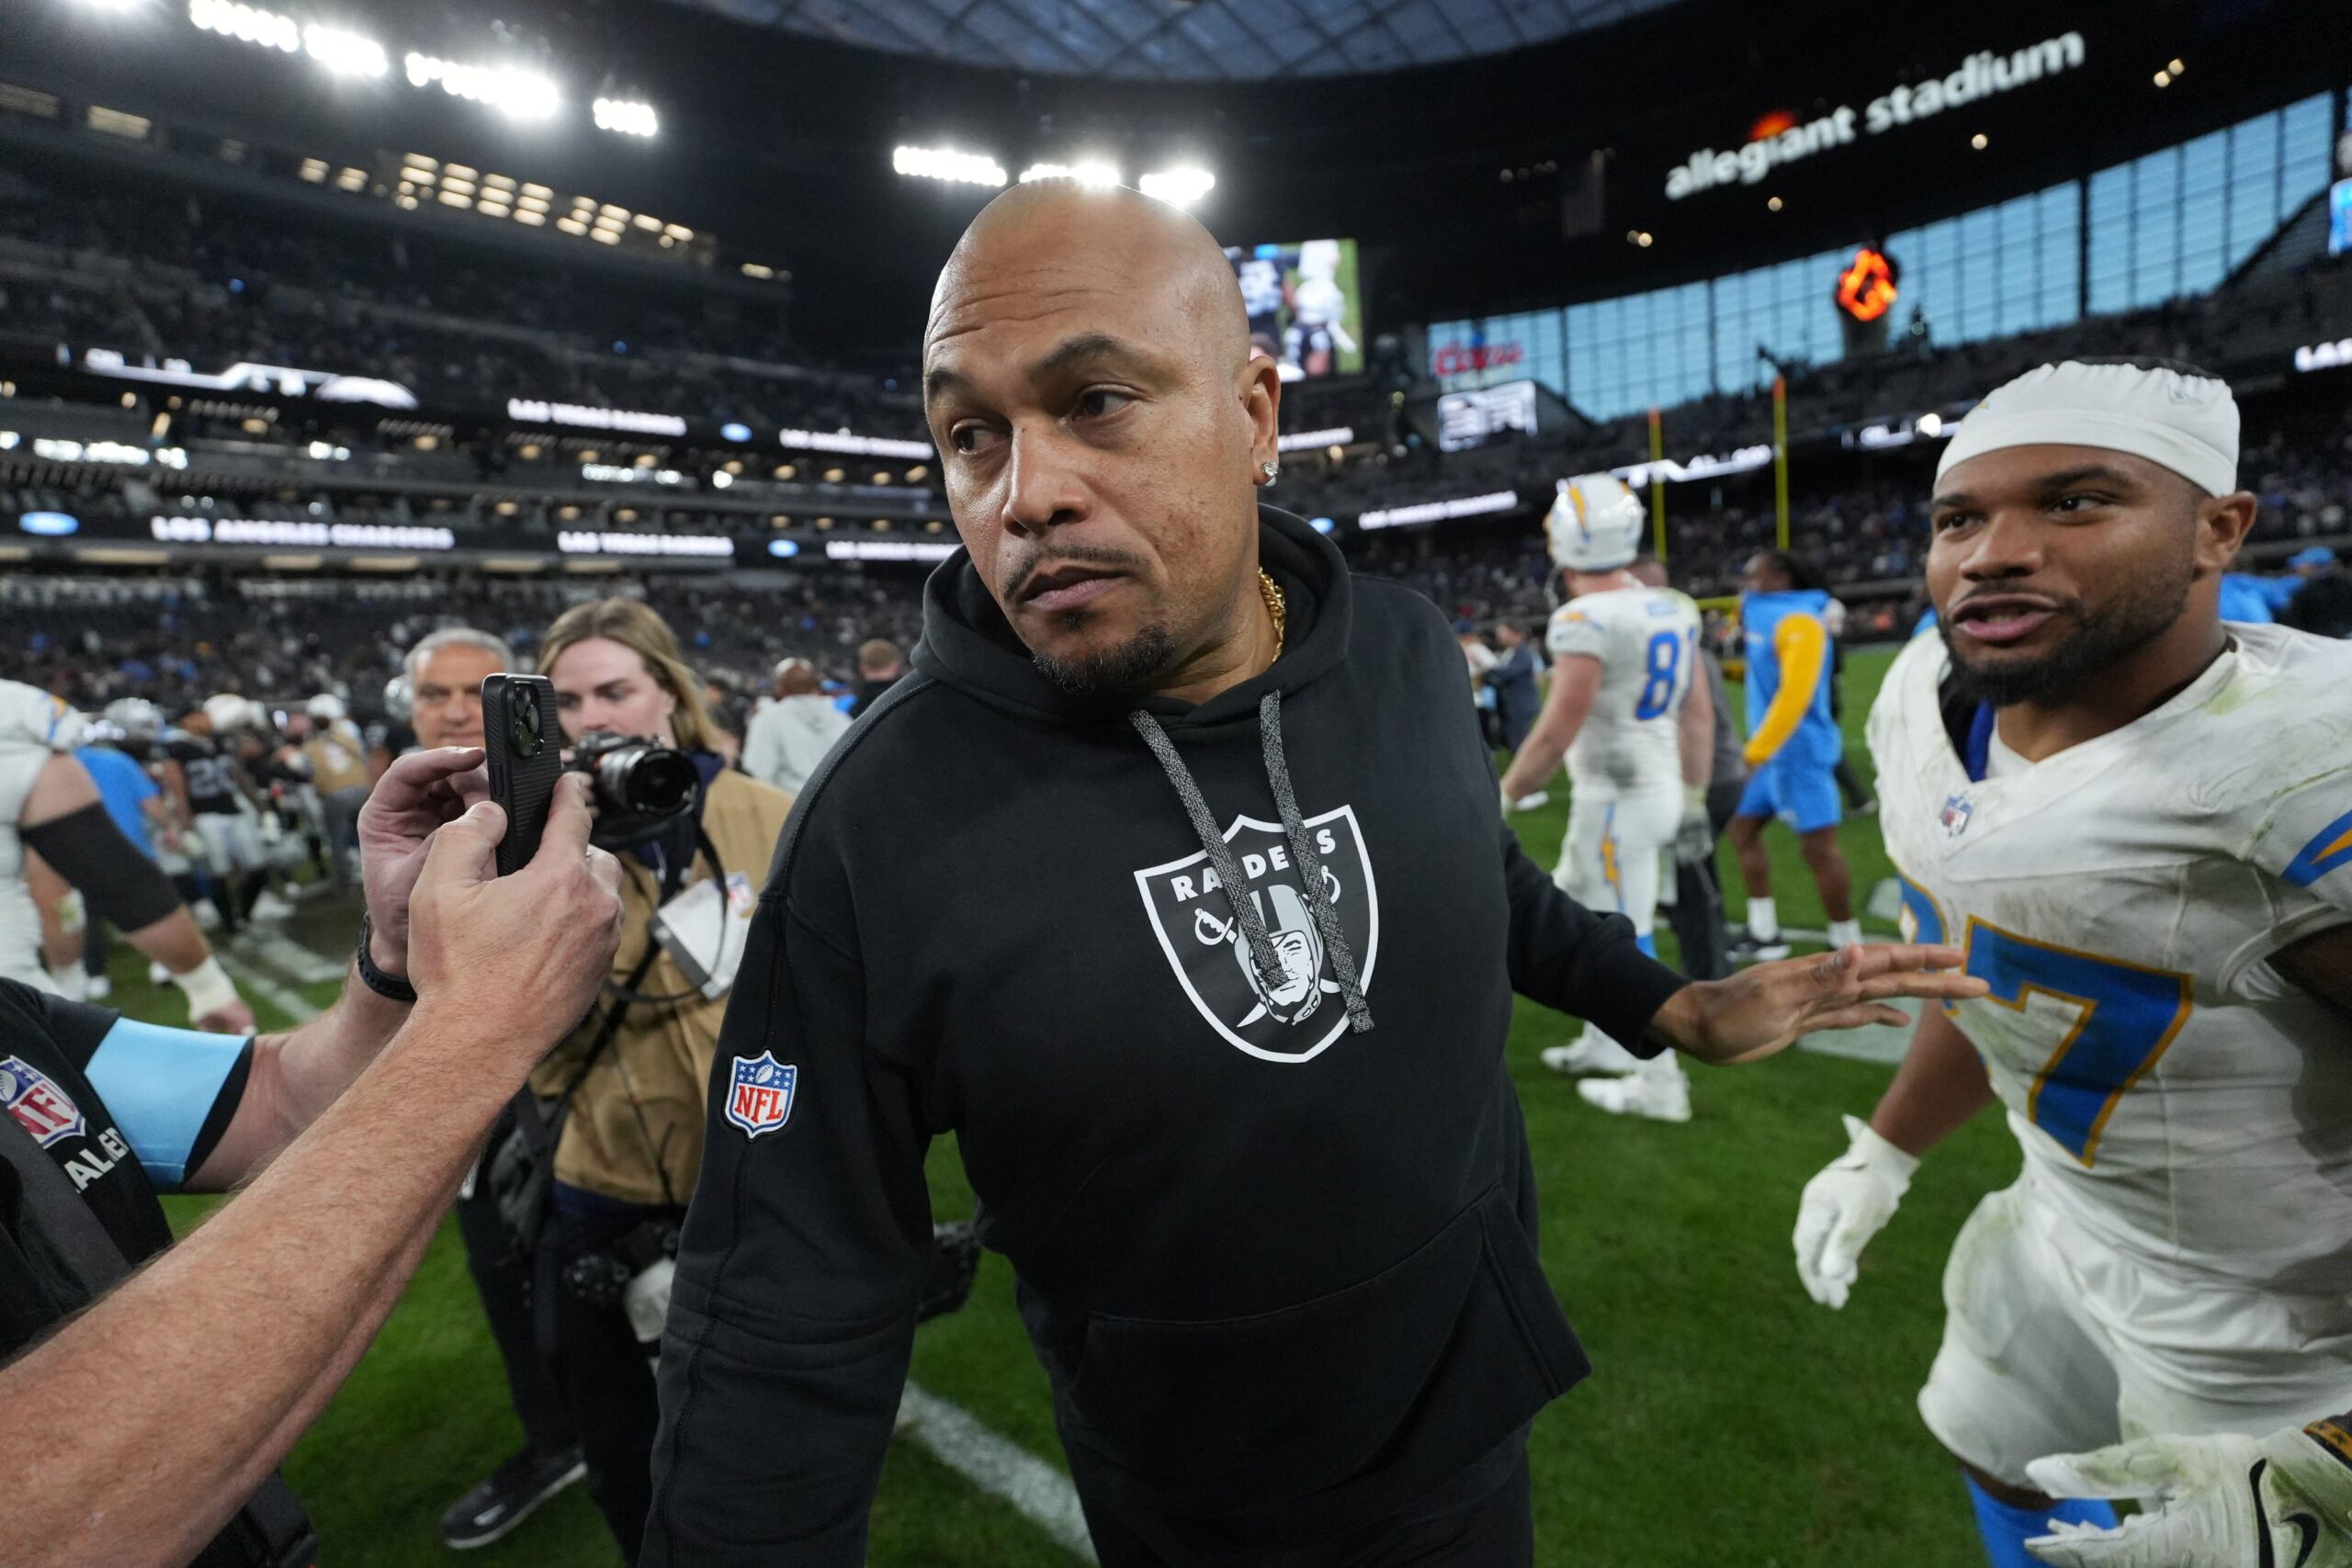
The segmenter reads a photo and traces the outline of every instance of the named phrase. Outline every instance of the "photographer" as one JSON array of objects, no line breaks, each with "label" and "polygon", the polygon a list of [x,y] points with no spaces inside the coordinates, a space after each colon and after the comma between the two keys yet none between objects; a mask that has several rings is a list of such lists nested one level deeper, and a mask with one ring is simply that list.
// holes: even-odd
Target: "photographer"
[{"label": "photographer", "polygon": [[[616,864],[589,845],[585,790],[573,782],[558,790],[537,858],[511,878],[492,878],[493,852],[505,822],[484,795],[478,751],[404,758],[389,772],[360,818],[370,935],[336,1006],[293,1033],[243,1039],[164,1029],[0,981],[0,1450],[15,1457],[5,1535],[8,1562],[108,1563],[116,1568],[297,1568],[317,1552],[300,1509],[270,1472],[352,1368],[400,1296],[487,1126],[568,1015],[589,1003],[616,942]],[[251,1184],[184,1244],[173,1247],[157,1190],[222,1190]]]},{"label": "photographer", "polygon": [[[551,1147],[553,1178],[540,1213],[533,1215],[534,1298],[541,1347],[582,1445],[596,1501],[630,1562],[636,1558],[650,1497],[650,1461],[658,1412],[650,1359],[666,1306],[668,1259],[701,1163],[707,1087],[727,987],[792,796],[722,764],[697,676],[684,662],[670,627],[642,603],[616,598],[569,609],[547,631],[540,655],[577,767],[596,759],[596,841],[620,857],[624,933],[602,1000],[532,1077],[531,1089],[551,1113],[545,1126],[524,1128],[516,1141]],[[692,763],[695,784],[678,810],[658,810],[659,769],[677,753]],[[668,760],[640,745],[615,746],[622,737],[673,751]],[[526,1151],[510,1146],[510,1168]]]}]

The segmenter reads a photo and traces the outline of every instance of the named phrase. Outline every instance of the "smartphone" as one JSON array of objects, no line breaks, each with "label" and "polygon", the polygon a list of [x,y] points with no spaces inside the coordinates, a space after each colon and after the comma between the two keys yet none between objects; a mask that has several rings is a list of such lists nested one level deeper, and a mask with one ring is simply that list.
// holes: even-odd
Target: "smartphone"
[{"label": "smartphone", "polygon": [[508,875],[529,863],[537,852],[557,783],[562,772],[562,740],[552,682],[543,676],[499,673],[487,676],[480,688],[491,796],[506,813],[506,831],[496,850],[496,874]]}]

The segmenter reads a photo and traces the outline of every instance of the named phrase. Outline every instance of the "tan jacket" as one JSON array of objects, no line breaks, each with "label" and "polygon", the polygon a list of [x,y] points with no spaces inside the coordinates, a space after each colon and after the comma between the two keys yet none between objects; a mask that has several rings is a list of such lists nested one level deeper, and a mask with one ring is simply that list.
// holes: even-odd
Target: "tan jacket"
[{"label": "tan jacket", "polygon": [[366,747],[356,728],[347,721],[339,721],[303,743],[301,750],[311,765],[312,784],[323,795],[349,788],[368,786]]},{"label": "tan jacket", "polygon": [[[632,1004],[615,1037],[578,1085],[557,1148],[555,1171],[558,1180],[611,1198],[639,1204],[684,1203],[695,1184],[703,1151],[707,1085],[727,999],[703,1000],[698,993],[687,1002]],[[740,773],[728,771],[713,779],[703,809],[703,826],[729,873],[747,875],[754,897],[763,889],[778,836],[794,797]],[[611,973],[616,983],[625,983],[651,940],[648,925],[659,895],[658,881],[640,861],[623,855],[623,938]],[[610,998],[583,1026],[556,1048],[533,1074],[532,1088],[539,1096],[558,1095],[577,1075]],[[691,989],[675,963],[662,953],[636,988],[648,996],[666,996]],[[709,879],[708,859],[698,855],[684,886]]]}]

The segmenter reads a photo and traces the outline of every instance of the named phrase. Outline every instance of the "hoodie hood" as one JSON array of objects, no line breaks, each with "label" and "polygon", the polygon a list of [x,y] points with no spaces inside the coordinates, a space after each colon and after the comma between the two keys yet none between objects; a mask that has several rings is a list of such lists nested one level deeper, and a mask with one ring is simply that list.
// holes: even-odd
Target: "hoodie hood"
[{"label": "hoodie hood", "polygon": [[[1046,680],[980,581],[966,551],[952,557],[926,583],[924,637],[914,651],[916,668],[987,701],[1053,721],[1100,724],[1124,716],[1161,766],[1224,889],[1247,887],[1241,868],[1168,730],[1198,735],[1205,727],[1254,722],[1260,732],[1266,779],[1291,852],[1303,874],[1303,904],[1334,967],[1351,1031],[1363,1033],[1374,1027],[1353,953],[1326,895],[1322,865],[1297,804],[1285,751],[1281,710],[1285,693],[1302,690],[1340,662],[1351,630],[1348,573],[1335,547],[1295,515],[1260,506],[1260,564],[1283,590],[1286,605],[1285,647],[1270,670],[1201,704],[1112,694],[1098,698],[1073,698]],[[1228,894],[1227,901],[1259,983],[1272,996],[1316,971],[1293,950],[1286,963],[1257,898]]]},{"label": "hoodie hood", "polygon": [[1334,667],[1345,654],[1351,628],[1349,572],[1343,558],[1330,542],[1296,515],[1263,504],[1259,507],[1260,563],[1282,589],[1288,607],[1284,653],[1268,671],[1196,705],[1168,698],[1075,697],[1046,679],[989,593],[967,551],[960,548],[935,570],[924,587],[922,637],[910,656],[914,669],[999,707],[1063,724],[1125,726],[1130,712],[1149,712],[1175,729],[1229,722],[1254,722],[1261,701],[1270,692],[1296,693]]}]

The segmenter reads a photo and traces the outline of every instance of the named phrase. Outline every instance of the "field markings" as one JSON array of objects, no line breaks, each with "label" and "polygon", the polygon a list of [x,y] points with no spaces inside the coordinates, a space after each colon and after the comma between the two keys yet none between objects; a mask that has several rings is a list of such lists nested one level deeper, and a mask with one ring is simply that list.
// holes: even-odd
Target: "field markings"
[{"label": "field markings", "polygon": [[1900,1064],[1908,1050],[1921,1003],[1914,998],[1894,998],[1887,1004],[1908,1015],[1914,1021],[1900,1028],[1881,1024],[1867,1024],[1852,1029],[1818,1032],[1803,1036],[1796,1043],[1796,1048],[1815,1054],[1891,1066]]},{"label": "field markings", "polygon": [[1063,1472],[985,1427],[967,1411],[910,1382],[904,1386],[896,1427],[988,1494],[1002,1498],[1065,1549],[1090,1564],[1097,1562],[1083,1512],[1072,1483]]},{"label": "field markings", "polygon": [[[896,1428],[983,1491],[1006,1502],[1060,1546],[1087,1563],[1098,1562],[1073,1483],[1061,1471],[993,1431],[959,1406],[910,1382],[903,1389]],[[284,934],[247,931],[219,955],[241,987],[275,1007],[297,1024],[316,1017],[321,1010],[278,981],[280,977],[309,987],[343,979],[344,968]]]},{"label": "field markings", "polygon": [[216,956],[241,989],[269,1003],[294,1024],[305,1023],[319,1016],[321,1010],[295,992],[284,987],[227,951],[216,949]]},{"label": "field markings", "polygon": [[231,941],[235,950],[255,956],[300,986],[311,986],[341,982],[345,973],[344,964],[325,958],[311,948],[280,932],[249,930]]},{"label": "field markings", "polygon": [[281,980],[299,986],[316,986],[340,981],[345,971],[313,950],[282,934],[247,930],[216,946],[216,955],[242,989],[271,1004],[297,1026],[317,1017],[322,1010]]}]

